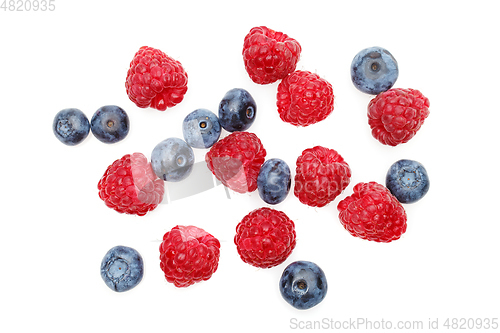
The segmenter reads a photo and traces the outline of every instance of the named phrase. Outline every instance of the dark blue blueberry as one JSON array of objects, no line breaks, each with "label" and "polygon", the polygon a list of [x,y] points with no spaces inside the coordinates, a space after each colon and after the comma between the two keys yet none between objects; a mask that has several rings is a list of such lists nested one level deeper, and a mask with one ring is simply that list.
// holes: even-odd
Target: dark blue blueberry
[{"label": "dark blue blueberry", "polygon": [[423,165],[416,161],[406,159],[402,159],[394,163],[387,172],[386,179],[386,186],[397,199],[402,203],[413,203],[421,199],[428,192],[430,184],[427,172]]},{"label": "dark blue blueberry", "polygon": [[186,116],[183,122],[183,135],[186,142],[193,148],[210,148],[219,139],[221,132],[221,126],[218,117],[212,112],[206,109],[197,109]]},{"label": "dark blue blueberry", "polygon": [[192,171],[195,158],[193,150],[184,140],[177,138],[169,138],[156,145],[152,152],[151,159],[151,163],[153,170],[157,176],[165,181],[177,182],[186,178]]},{"label": "dark blue blueberry", "polygon": [[390,52],[383,48],[379,47],[370,47],[359,52],[354,58],[351,65],[351,75],[352,81],[357,89],[365,93],[375,95],[388,90],[393,86],[397,79],[399,74],[397,62]]},{"label": "dark blue blueberry", "polygon": [[255,101],[248,91],[238,88],[234,88],[227,92],[219,104],[219,120],[222,127],[229,132],[240,131],[245,131],[252,125],[255,119],[257,110]]},{"label": "dark blue blueberry", "polygon": [[283,272],[280,281],[279,286],[282,297],[295,308],[302,310],[310,309],[320,303],[326,296],[328,287],[326,277],[322,269],[313,262],[305,261],[296,261],[287,266]]},{"label": "dark blue blueberry", "polygon": [[269,204],[277,204],[283,201],[288,195],[291,185],[291,175],[289,166],[281,159],[274,158],[268,160],[262,165],[257,179],[258,191],[262,200]]},{"label": "dark blue blueberry", "polygon": [[127,291],[133,288],[139,284],[143,277],[144,269],[143,260],[141,256],[135,249],[124,246],[115,246],[108,251],[102,260],[100,270],[102,278],[108,287],[114,291],[119,292]]},{"label": "dark blue blueberry", "polygon": [[76,145],[82,142],[88,135],[90,131],[90,124],[88,119],[84,113],[80,110],[75,108],[67,108],[58,112],[55,117],[53,123],[53,131],[56,137],[63,143],[70,146]]},{"label": "dark blue blueberry", "polygon": [[91,120],[91,129],[94,136],[102,142],[111,144],[123,140],[127,135],[129,131],[129,118],[126,112],[120,107],[113,105],[108,105],[100,108],[95,112]]}]

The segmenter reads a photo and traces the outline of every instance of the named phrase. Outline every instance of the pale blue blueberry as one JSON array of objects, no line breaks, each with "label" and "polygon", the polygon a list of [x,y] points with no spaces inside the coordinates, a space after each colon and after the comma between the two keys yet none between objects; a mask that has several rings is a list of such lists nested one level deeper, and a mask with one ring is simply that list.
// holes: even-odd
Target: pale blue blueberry
[{"label": "pale blue blueberry", "polygon": [[429,189],[430,183],[427,171],[421,163],[413,160],[405,159],[401,159],[393,164],[389,169],[386,176],[386,186],[399,201],[406,204],[417,202],[425,196]]},{"label": "pale blue blueberry", "polygon": [[90,131],[90,124],[88,119],[84,113],[80,110],[75,108],[67,108],[58,112],[55,117],[53,123],[53,133],[61,142],[67,145],[72,146],[79,144],[87,137]]},{"label": "pale blue blueberry", "polygon": [[159,178],[165,181],[176,182],[180,181],[188,177],[192,170],[195,159],[193,150],[184,140],[173,137],[162,141],[156,145],[151,154],[151,161],[152,169]]},{"label": "pale blue blueberry", "polygon": [[118,142],[124,139],[128,135],[130,124],[128,115],[122,108],[115,105],[107,105],[98,109],[93,116],[90,123],[92,132],[95,137],[102,142],[110,144]]},{"label": "pale blue blueberry", "polygon": [[369,47],[359,52],[354,58],[351,65],[351,78],[354,85],[357,89],[365,93],[375,95],[388,90],[394,85],[398,77],[399,73],[397,61],[389,51],[380,47]]},{"label": "pale blue blueberry", "polygon": [[142,280],[144,272],[144,266],[142,256],[135,249],[125,246],[115,246],[108,251],[102,260],[100,269],[101,277],[109,288],[114,291],[119,292],[127,291],[137,286]]},{"label": "pale blue blueberry", "polygon": [[194,148],[209,148],[216,142],[217,142],[221,134],[221,126],[218,117],[212,112],[206,109],[197,109],[186,116],[183,122],[183,127],[182,125],[184,139],[188,145]]}]

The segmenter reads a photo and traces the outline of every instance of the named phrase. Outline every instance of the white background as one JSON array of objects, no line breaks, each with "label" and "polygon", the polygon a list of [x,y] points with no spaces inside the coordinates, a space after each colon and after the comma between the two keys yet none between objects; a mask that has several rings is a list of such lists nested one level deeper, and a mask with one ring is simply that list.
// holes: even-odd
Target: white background
[{"label": "white background", "polygon": [[[21,12],[0,10],[0,95],[2,160],[1,285],[1,332],[193,332],[208,328],[238,332],[285,332],[312,322],[366,320],[374,322],[422,321],[426,329],[430,318],[442,325],[447,318],[497,318],[500,313],[498,178],[498,83],[499,27],[495,1],[245,1],[54,1],[55,12]],[[233,240],[237,223],[251,210],[266,206],[257,193],[227,196],[221,186],[192,197],[162,205],[144,217],[121,215],[106,207],[97,195],[97,183],[108,165],[125,154],[142,151],[148,157],[156,144],[169,137],[182,137],[181,124],[184,116],[198,107],[216,111],[222,95],[235,86],[249,90],[258,103],[257,119],[249,131],[257,134],[267,150],[267,158],[283,158],[295,172],[295,160],[303,150],[319,144],[337,150],[352,168],[351,184],[333,203],[317,209],[302,205],[292,193],[275,208],[284,211],[296,224],[297,246],[285,263],[269,270],[257,269],[239,260]],[[313,71],[333,84],[336,108],[324,122],[300,129],[280,121],[275,104],[277,83],[259,87],[245,73],[241,54],[244,37],[252,27],[262,25],[284,32],[301,43],[302,53],[297,69]],[[428,169],[431,185],[426,198],[406,207],[409,228],[402,238],[388,245],[353,238],[338,221],[337,205],[358,182],[376,181],[383,184],[388,167],[401,157],[418,160]],[[370,135],[365,108],[372,97],[355,90],[349,75],[351,60],[362,48],[376,45],[387,48],[397,59],[401,73],[395,87],[418,89],[430,99],[430,115],[417,135],[409,143],[395,147],[383,146]],[[135,52],[143,45],[159,48],[182,63],[190,78],[184,102],[164,112],[137,108],[126,96],[124,83],[128,66]],[[181,290],[166,282],[159,267],[159,247],[163,234],[178,224],[202,227],[221,241],[220,267],[210,280]],[[109,104],[121,105],[129,114],[132,129],[124,142],[106,146],[91,135],[77,147],[64,146],[54,137],[51,127],[54,115],[63,108],[78,107],[90,118],[98,107]],[[329,286],[327,297],[319,306],[304,312],[292,308],[279,296],[278,281],[285,266],[295,260],[313,260],[325,270]],[[144,280],[134,290],[118,294],[107,288],[99,274],[100,260],[114,245],[130,245],[142,254],[145,264]],[[206,150],[196,150],[197,161],[202,161]]]}]

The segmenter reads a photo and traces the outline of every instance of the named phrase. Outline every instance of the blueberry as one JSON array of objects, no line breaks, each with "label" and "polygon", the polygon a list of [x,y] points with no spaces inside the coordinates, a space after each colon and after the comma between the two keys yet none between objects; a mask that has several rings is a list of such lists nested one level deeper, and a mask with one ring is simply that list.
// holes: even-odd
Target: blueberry
[{"label": "blueberry", "polygon": [[192,149],[184,140],[177,138],[169,138],[156,145],[152,152],[151,159],[151,163],[153,170],[157,176],[165,181],[177,182],[186,178],[192,171],[194,160],[194,153]]},{"label": "blueberry", "polygon": [[123,140],[127,135],[129,131],[129,118],[126,112],[120,107],[113,105],[108,105],[100,108],[95,112],[91,120],[91,129],[94,136],[102,142],[111,144]]},{"label": "blueberry", "polygon": [[393,86],[397,79],[399,74],[397,62],[390,52],[383,48],[379,47],[372,47],[361,50],[353,59],[351,66],[351,75],[352,81],[357,89],[365,93],[375,95],[388,90]]},{"label": "blueberry", "polygon": [[219,139],[221,132],[221,126],[218,117],[212,112],[206,109],[197,109],[186,116],[183,122],[183,135],[186,142],[193,148],[210,148]]},{"label": "blueberry", "polygon": [[262,200],[269,204],[277,204],[283,201],[288,195],[291,185],[291,175],[289,166],[281,159],[274,158],[268,160],[261,166],[257,180],[258,191]]},{"label": "blueberry", "polygon": [[240,131],[245,131],[252,125],[255,119],[257,110],[255,101],[248,91],[238,88],[234,88],[227,92],[219,104],[219,120],[222,127],[229,132]]},{"label": "blueberry", "polygon": [[115,246],[108,251],[102,260],[100,270],[102,278],[108,287],[114,291],[119,292],[127,291],[133,288],[139,284],[143,277],[144,269],[143,260],[141,256],[135,249],[124,246]]},{"label": "blueberry", "polygon": [[89,121],[85,114],[81,110],[74,108],[67,108],[58,112],[55,117],[53,123],[53,131],[56,137],[63,143],[70,146],[76,145],[82,142],[88,135],[90,131],[90,126]]},{"label": "blueberry", "polygon": [[394,163],[387,172],[386,179],[386,186],[397,199],[402,203],[413,203],[421,199],[428,192],[430,183],[427,172],[422,164],[413,160],[403,159]]},{"label": "blueberry", "polygon": [[280,291],[283,298],[294,307],[301,310],[309,309],[320,303],[326,296],[328,287],[326,277],[322,269],[313,262],[305,261],[296,261],[287,266],[283,272],[279,283]]}]

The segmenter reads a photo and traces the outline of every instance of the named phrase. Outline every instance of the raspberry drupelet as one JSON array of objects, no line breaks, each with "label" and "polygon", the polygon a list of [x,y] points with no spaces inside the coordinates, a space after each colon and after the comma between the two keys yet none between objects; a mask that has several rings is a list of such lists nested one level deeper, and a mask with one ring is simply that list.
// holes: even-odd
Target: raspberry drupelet
[{"label": "raspberry drupelet", "polygon": [[234,132],[215,143],[207,153],[205,159],[208,167],[217,179],[225,186],[236,192],[241,193],[254,192],[257,188],[257,178],[261,167],[265,160],[266,152],[260,140],[256,134],[248,132]]},{"label": "raspberry drupelet", "polygon": [[305,149],[296,161],[296,170],[294,191],[294,195],[304,204],[314,207],[322,207],[333,201],[350,183],[351,171],[349,166],[338,152],[332,149],[320,146],[316,146],[312,148]]},{"label": "raspberry drupelet", "polygon": [[400,202],[391,193],[386,187],[375,182],[359,183],[353,187],[354,193],[339,202],[338,207],[340,221],[346,230],[353,236],[372,241],[389,243],[400,238],[407,228],[407,216],[405,210]]},{"label": "raspberry drupelet", "polygon": [[385,145],[394,146],[407,142],[414,137],[423,124],[425,119],[429,116],[429,99],[424,96],[420,91],[413,89],[408,89],[394,88],[381,93],[371,100],[368,106],[368,122],[371,129],[373,137]]},{"label": "raspberry drupelet", "polygon": [[98,183],[99,196],[109,208],[111,208],[120,213],[133,214],[141,216],[146,215],[146,213],[153,210],[162,202],[164,193],[164,182],[155,175],[150,164],[145,156],[141,153],[135,153],[133,154],[127,154],[115,161],[108,167]]},{"label": "raspberry drupelet", "polygon": [[278,265],[285,261],[294,249],[296,244],[295,224],[284,212],[266,207],[258,209],[254,210],[245,216],[236,228],[236,234],[234,238],[238,253],[243,261],[253,266],[261,268],[270,268]]},{"label": "raspberry drupelet", "polygon": [[278,86],[277,95],[277,105],[280,118],[284,121],[293,125],[305,127],[319,122],[327,118],[332,112],[334,108],[334,95],[332,85],[327,81],[316,74],[308,71],[295,71],[283,79]]},{"label": "raspberry drupelet", "polygon": [[301,46],[296,40],[281,32],[275,31],[264,26],[261,26],[252,28],[245,38],[242,52],[245,68],[252,81],[258,84],[269,84],[284,78],[287,75],[295,70],[301,51]]},{"label": "raspberry drupelet", "polygon": [[135,103],[138,107],[143,108],[150,107],[164,112],[168,107],[173,107],[182,101],[187,91],[188,76],[181,63],[170,57],[160,50],[151,47],[143,46],[138,50],[130,64],[127,74],[125,85],[127,94],[130,100]]}]

